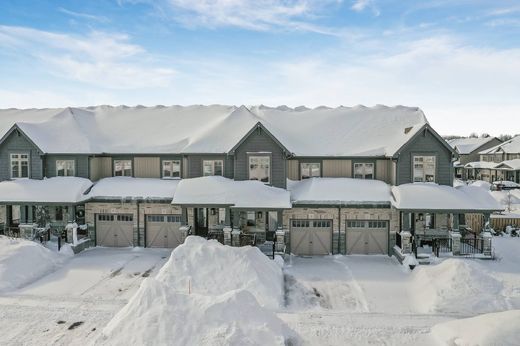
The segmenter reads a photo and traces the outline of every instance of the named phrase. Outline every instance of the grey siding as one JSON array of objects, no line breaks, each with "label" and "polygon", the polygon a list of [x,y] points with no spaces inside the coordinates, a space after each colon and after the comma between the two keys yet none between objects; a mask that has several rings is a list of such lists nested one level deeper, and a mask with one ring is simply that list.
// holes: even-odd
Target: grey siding
[{"label": "grey siding", "polygon": [[204,155],[196,154],[192,154],[187,157],[188,164],[187,173],[187,178],[191,178],[200,177],[203,175],[203,160],[223,160],[224,168],[224,176],[228,178],[233,179],[234,175],[233,158],[232,156],[220,154]]},{"label": "grey siding", "polygon": [[276,187],[286,188],[286,157],[282,148],[261,128],[257,128],[235,149],[235,172],[234,176],[235,180],[245,180],[249,179],[248,157],[248,153],[260,152],[265,153],[270,153],[271,157],[271,184]]},{"label": "grey siding", "polygon": [[397,180],[396,184],[399,185],[413,182],[412,171],[413,173],[413,166],[412,157],[415,155],[431,155],[436,156],[436,183],[443,185],[448,185],[452,186],[454,174],[453,171],[453,166],[451,161],[452,155],[450,150],[444,146],[442,142],[437,138],[428,130],[422,131],[403,148],[399,155],[397,165]]},{"label": "grey siding", "polygon": [[501,141],[496,138],[492,138],[494,139],[492,140],[478,148],[469,154],[461,155],[459,157],[459,161],[464,165],[471,162],[480,161],[480,156],[479,152],[480,152],[493,147],[502,143]]},{"label": "grey siding", "polygon": [[0,181],[6,180],[11,178],[10,167],[10,153],[29,153],[30,157],[30,178],[35,179],[43,179],[43,161],[41,155],[43,154],[22,134],[16,130],[12,132],[0,146]]},{"label": "grey siding", "polygon": [[88,155],[46,155],[44,161],[44,176],[49,177],[56,177],[56,160],[75,160],[75,176],[85,178],[89,178],[89,160]]}]

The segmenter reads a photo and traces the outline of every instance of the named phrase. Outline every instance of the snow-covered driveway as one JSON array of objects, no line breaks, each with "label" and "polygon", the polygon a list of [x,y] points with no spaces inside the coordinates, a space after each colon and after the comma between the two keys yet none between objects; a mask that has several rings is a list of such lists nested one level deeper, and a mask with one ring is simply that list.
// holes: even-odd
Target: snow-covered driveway
[{"label": "snow-covered driveway", "polygon": [[56,271],[25,287],[8,294],[0,295],[0,332],[2,344],[16,345],[29,344],[34,345],[57,344],[62,345],[87,343],[91,340],[86,337],[99,333],[117,311],[121,309],[135,292],[144,278],[155,274],[168,258],[171,250],[162,249],[122,248],[93,248],[76,255],[66,264]]},{"label": "snow-covered driveway", "polygon": [[286,280],[286,296],[287,310],[278,314],[294,330],[300,335],[306,344],[334,345],[349,344],[359,345],[376,344],[410,345],[415,344],[427,345],[431,341],[428,334],[432,325],[460,316],[436,314],[415,314],[410,298],[409,283],[409,273],[405,272],[395,259],[387,256],[327,256],[312,258],[292,257],[285,268]]}]

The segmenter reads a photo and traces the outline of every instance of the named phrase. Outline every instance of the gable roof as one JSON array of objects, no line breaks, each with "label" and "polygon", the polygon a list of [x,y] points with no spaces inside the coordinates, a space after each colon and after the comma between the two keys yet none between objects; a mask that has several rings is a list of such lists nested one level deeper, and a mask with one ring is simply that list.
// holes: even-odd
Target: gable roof
[{"label": "gable roof", "polygon": [[[382,106],[368,107],[363,106],[330,108],[322,107],[311,109],[303,107],[292,108],[286,107],[273,108],[264,106],[241,107],[220,105],[198,106],[115,107],[108,106],[56,109],[54,116],[49,117],[49,110],[41,110],[44,122],[21,121],[17,124],[44,153],[86,153],[229,153],[258,123],[289,152],[299,156],[392,156],[419,131],[428,123],[420,108],[399,106],[393,107]],[[13,117],[13,110],[0,110],[0,118],[5,111]],[[18,113],[20,120],[27,118],[21,109]],[[32,119],[37,111],[30,110]]]},{"label": "gable roof", "polygon": [[489,149],[479,152],[479,154],[492,154],[500,152],[509,153],[520,153],[520,135],[517,135],[511,139]]},{"label": "gable roof", "polygon": [[513,159],[511,160],[507,160],[500,163],[495,166],[495,168],[505,169],[514,170],[520,170],[520,159]]},{"label": "gable roof", "polygon": [[487,143],[495,139],[495,137],[488,137],[484,138],[480,137],[473,138],[460,138],[449,140],[448,143],[460,154],[469,154],[473,152],[481,147]]},{"label": "gable roof", "polygon": [[28,141],[41,152],[44,152],[39,146],[35,144],[31,137],[26,134],[24,130],[22,130],[18,124],[14,124],[0,139],[0,145],[6,141],[9,136],[14,132],[17,131]]}]

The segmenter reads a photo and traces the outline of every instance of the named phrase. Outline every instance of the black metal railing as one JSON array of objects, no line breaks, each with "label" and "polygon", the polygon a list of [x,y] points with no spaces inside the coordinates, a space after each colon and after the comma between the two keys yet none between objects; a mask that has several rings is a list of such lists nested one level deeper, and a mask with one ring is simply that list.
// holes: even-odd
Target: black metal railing
[{"label": "black metal railing", "polygon": [[477,238],[470,237],[466,238],[462,238],[460,241],[460,254],[463,255],[482,254],[484,250],[484,239],[482,238]]},{"label": "black metal railing", "polygon": [[434,254],[435,254],[438,258],[441,253],[447,253],[452,252],[452,240],[449,238],[434,238],[432,242],[432,249]]}]

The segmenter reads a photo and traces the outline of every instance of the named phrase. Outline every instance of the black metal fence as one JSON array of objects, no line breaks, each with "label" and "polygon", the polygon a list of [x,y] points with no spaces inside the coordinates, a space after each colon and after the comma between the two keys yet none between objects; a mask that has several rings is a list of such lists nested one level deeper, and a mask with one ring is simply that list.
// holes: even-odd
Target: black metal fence
[{"label": "black metal fence", "polygon": [[432,249],[434,254],[435,254],[438,258],[441,253],[447,253],[452,252],[452,240],[449,238],[434,238],[432,242]]},{"label": "black metal fence", "polygon": [[461,255],[465,255],[482,254],[484,250],[484,239],[482,238],[474,238],[470,237],[468,238],[462,238],[460,242],[460,253]]}]

